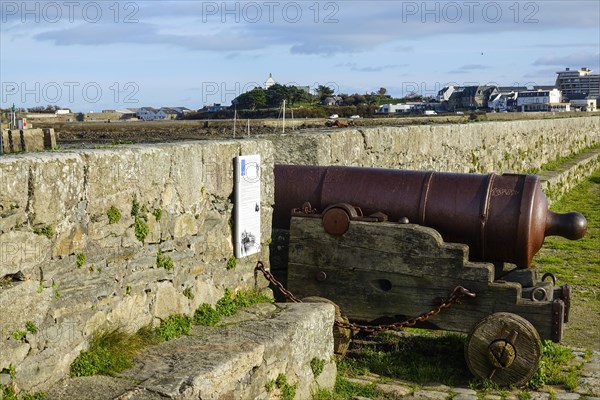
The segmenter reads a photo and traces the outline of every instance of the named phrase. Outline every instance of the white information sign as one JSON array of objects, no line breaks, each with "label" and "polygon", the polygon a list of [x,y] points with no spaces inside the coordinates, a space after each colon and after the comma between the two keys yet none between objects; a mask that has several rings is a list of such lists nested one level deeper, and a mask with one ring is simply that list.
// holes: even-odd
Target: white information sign
[{"label": "white information sign", "polygon": [[260,155],[248,155],[244,156],[237,156],[235,164],[235,195],[234,199],[235,241],[235,255],[237,259],[256,253],[260,251],[261,236],[261,205],[260,201],[261,195],[261,174]]}]

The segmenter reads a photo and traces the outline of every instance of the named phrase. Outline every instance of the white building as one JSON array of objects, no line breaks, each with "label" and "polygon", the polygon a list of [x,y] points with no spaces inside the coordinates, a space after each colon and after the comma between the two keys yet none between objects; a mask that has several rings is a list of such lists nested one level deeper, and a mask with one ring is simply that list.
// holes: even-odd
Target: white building
[{"label": "white building", "polygon": [[437,93],[436,99],[438,103],[447,102],[450,98],[450,96],[458,89],[454,87],[456,86],[451,85],[443,88]]},{"label": "white building", "polygon": [[389,104],[381,105],[377,111],[375,113],[382,114],[405,113],[407,113],[415,109],[415,105],[413,104],[408,104],[404,103],[402,104]]},{"label": "white building", "polygon": [[503,94],[501,93],[497,93],[493,95],[492,95],[488,101],[488,106],[487,104],[488,109],[494,110],[497,111],[506,111],[507,109],[508,98]]},{"label": "white building", "polygon": [[567,97],[573,94],[584,94],[590,96],[600,96],[600,74],[593,74],[591,69],[584,67],[575,71],[571,71],[570,68],[566,68],[565,71],[561,71],[557,72],[556,87]]},{"label": "white building", "polygon": [[523,112],[528,111],[570,111],[569,103],[561,103],[562,97],[561,91],[557,89],[553,89],[551,90],[523,91],[518,93],[517,104],[518,109]]},{"label": "white building", "polygon": [[270,72],[269,77],[265,82],[264,85],[265,90],[268,90],[269,88],[277,83],[272,77],[272,75]]},{"label": "white building", "polygon": [[181,113],[177,110],[171,107],[163,107],[156,113],[157,119],[176,119],[180,117]]},{"label": "white building", "polygon": [[573,94],[569,96],[568,100],[572,108],[578,111],[582,111],[593,112],[597,111],[597,106],[596,99],[591,96],[586,96],[583,94]]},{"label": "white building", "polygon": [[518,92],[512,92],[506,93],[500,92],[492,95],[488,101],[488,108],[495,111],[501,112],[510,111],[514,111],[518,96]]},{"label": "white building", "polygon": [[136,116],[137,118],[143,120],[152,120],[159,119],[158,114],[159,112],[160,111],[152,107],[143,107],[138,110],[137,109]]}]

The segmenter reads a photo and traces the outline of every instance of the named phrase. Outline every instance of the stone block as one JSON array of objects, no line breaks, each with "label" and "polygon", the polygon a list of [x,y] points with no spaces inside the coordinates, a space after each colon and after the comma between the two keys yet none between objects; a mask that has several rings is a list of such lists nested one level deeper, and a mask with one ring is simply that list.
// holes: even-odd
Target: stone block
[{"label": "stone block", "polygon": [[1,133],[2,145],[0,149],[0,154],[3,153],[11,153],[12,151],[10,143],[9,132],[9,130],[5,129],[3,129]]},{"label": "stone block", "polygon": [[199,190],[203,191],[220,199],[227,199],[232,195],[234,186],[234,158],[239,155],[240,147],[239,143],[234,141],[207,141],[203,152],[202,167],[202,185]]},{"label": "stone block", "polygon": [[2,331],[2,347],[0,347],[0,370],[8,369],[12,366],[13,368],[21,363],[26,357],[30,351],[31,347],[28,343],[18,342],[12,338],[7,340],[3,337],[6,335]]},{"label": "stone block", "polygon": [[40,151],[44,150],[44,132],[40,129],[26,129],[20,130],[22,149],[24,151],[31,152]]},{"label": "stone block", "polygon": [[176,217],[174,221],[174,228],[173,235],[175,239],[182,238],[188,236],[196,235],[198,231],[197,223],[193,215],[189,214],[183,214]]},{"label": "stone block", "polygon": [[164,210],[171,212],[194,212],[202,202],[203,198],[202,191],[204,166],[202,162],[205,147],[196,142],[192,143],[184,143],[173,145],[169,149],[171,150],[169,182],[165,188],[165,193],[169,188],[173,194],[168,199],[163,195],[161,204]]},{"label": "stone block", "polygon": [[30,320],[37,323],[39,325],[44,318],[50,307],[50,302],[51,298],[50,293],[38,293],[39,281],[29,280],[22,282],[16,283],[8,287],[3,287],[0,291],[0,308],[2,311],[2,322],[0,326],[0,341],[3,342],[10,337],[14,331],[25,331],[26,322]]},{"label": "stone block", "polygon": [[333,306],[326,304],[282,304],[277,306],[276,311],[267,317],[231,324],[224,328],[193,327],[193,335],[180,338],[149,349],[140,356],[141,361],[121,376],[139,381],[139,387],[172,398],[180,399],[257,398],[268,398],[265,385],[280,374],[284,374],[290,384],[297,384],[296,399],[310,398],[315,379],[309,363],[314,358],[325,360],[328,372],[320,380],[321,387],[331,389],[335,382],[335,365],[331,362],[333,354],[333,338],[331,328],[334,316]]},{"label": "stone block", "polygon": [[53,257],[62,257],[81,252],[84,250],[87,244],[87,226],[81,225],[73,225],[68,227],[62,232],[59,233],[54,243]]},{"label": "stone block", "polygon": [[155,300],[151,313],[157,318],[164,319],[173,314],[190,314],[189,305],[187,299],[183,294],[175,289],[171,283],[167,282],[158,282]]},{"label": "stone block", "polygon": [[361,166],[364,152],[364,142],[362,134],[358,130],[352,129],[347,129],[330,134],[331,140],[331,164],[335,165],[354,166]]},{"label": "stone block", "polygon": [[10,274],[14,274],[20,271],[24,274],[30,274],[33,268],[50,260],[52,252],[52,242],[44,236],[35,234],[31,232],[17,231],[10,231],[0,235],[0,277]]},{"label": "stone block", "polygon": [[85,216],[85,207],[80,207],[80,202],[84,202],[86,185],[85,170],[83,160],[78,154],[70,153],[39,153],[30,165],[29,190],[30,210],[29,214],[30,222],[35,226],[41,225],[45,226],[52,225],[58,231],[59,224],[84,220]]},{"label": "stone block", "polygon": [[138,183],[137,173],[132,149],[126,148],[120,151],[108,150],[88,150],[82,154],[87,170],[87,183],[88,187],[87,198],[87,212],[92,220],[105,216],[112,205],[118,208],[122,216],[120,220],[131,219],[130,214],[133,197]]},{"label": "stone block", "polygon": [[5,212],[12,210],[20,210],[24,211],[27,207],[29,197],[28,193],[30,160],[10,157],[2,157],[0,160],[0,212],[3,217]]},{"label": "stone block", "polygon": [[56,141],[57,137],[55,132],[53,128],[43,128],[44,146],[47,149],[53,149],[57,147]]},{"label": "stone block", "polygon": [[8,131],[8,140],[10,151],[11,152],[13,153],[23,151],[23,146],[22,146],[20,130],[14,130],[14,129]]}]

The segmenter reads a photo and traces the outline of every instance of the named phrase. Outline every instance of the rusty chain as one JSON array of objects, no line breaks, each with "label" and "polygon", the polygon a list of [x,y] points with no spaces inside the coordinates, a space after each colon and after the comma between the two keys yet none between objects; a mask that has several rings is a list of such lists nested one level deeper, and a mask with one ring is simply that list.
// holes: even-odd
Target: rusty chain
[{"label": "rusty chain", "polygon": [[[437,315],[443,310],[450,307],[454,304],[459,304],[464,297],[474,298],[477,295],[462,286],[456,286],[451,292],[448,298],[432,309],[416,317],[404,321],[391,324],[371,325],[363,325],[354,323],[335,321],[335,325],[343,329],[349,329],[355,331],[362,331],[370,333],[375,332],[379,332],[393,330],[398,330],[402,328],[413,326],[418,322],[423,322]],[[301,303],[303,302],[288,290],[267,270],[262,262],[258,260],[256,269],[262,272],[265,278],[279,290],[285,297],[288,300],[295,303]]]}]

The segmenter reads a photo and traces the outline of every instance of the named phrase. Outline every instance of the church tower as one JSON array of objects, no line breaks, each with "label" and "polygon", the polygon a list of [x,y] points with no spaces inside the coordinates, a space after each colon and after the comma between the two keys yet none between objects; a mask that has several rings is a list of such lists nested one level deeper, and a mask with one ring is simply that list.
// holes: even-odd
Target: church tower
[{"label": "church tower", "polygon": [[276,84],[276,81],[272,78],[272,74],[270,72],[269,77],[265,82],[264,86],[265,90],[270,89],[268,88]]}]

